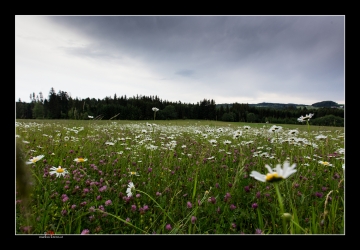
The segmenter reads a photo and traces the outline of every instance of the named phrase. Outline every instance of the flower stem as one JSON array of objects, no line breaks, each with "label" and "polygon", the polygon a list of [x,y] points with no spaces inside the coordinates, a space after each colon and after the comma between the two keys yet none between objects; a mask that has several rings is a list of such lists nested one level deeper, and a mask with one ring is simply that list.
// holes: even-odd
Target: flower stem
[{"label": "flower stem", "polygon": [[282,218],[283,234],[287,234],[286,229],[286,219],[283,215],[284,213],[284,209],[282,200],[278,185],[278,183],[274,183],[279,203],[280,209],[280,213]]},{"label": "flower stem", "polygon": [[152,197],[146,193],[140,190],[136,189],[136,191],[144,194],[148,196],[151,200],[155,202],[158,207],[163,211],[164,215],[168,217],[172,222],[172,223],[176,224],[175,223],[172,219],[165,211]]}]

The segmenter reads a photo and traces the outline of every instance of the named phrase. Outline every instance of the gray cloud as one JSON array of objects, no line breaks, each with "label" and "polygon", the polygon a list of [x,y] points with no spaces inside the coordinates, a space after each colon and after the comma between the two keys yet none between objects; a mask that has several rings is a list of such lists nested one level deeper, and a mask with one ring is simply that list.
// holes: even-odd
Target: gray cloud
[{"label": "gray cloud", "polygon": [[[270,93],[277,93],[285,98],[291,99],[295,96],[307,102],[327,100],[342,101],[344,96],[344,16],[49,16],[40,18],[55,27],[60,27],[85,37],[89,44],[81,46],[63,46],[58,49],[74,57],[106,62],[115,65],[123,64],[127,57],[139,62],[164,81],[183,81],[182,85],[190,85],[198,95],[198,99],[211,98],[221,93],[226,100],[226,95],[237,97],[231,89],[242,89],[239,99],[248,97],[256,101],[269,92],[269,100],[260,101],[271,101]],[[184,92],[184,97],[189,95]]]}]

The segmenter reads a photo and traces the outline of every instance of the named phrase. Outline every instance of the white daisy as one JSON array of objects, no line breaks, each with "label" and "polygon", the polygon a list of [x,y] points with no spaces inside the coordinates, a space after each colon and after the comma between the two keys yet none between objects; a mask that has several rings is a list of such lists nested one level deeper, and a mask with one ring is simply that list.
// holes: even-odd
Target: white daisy
[{"label": "white daisy", "polygon": [[27,162],[25,163],[27,164],[31,164],[35,163],[44,157],[44,155],[40,155],[32,158]]},{"label": "white daisy", "polygon": [[327,138],[328,137],[321,134],[315,137],[316,140],[322,140]]},{"label": "white daisy", "polygon": [[271,133],[277,133],[281,131],[282,129],[282,127],[280,126],[273,125],[268,131]]},{"label": "white daisy", "polygon": [[58,168],[54,167],[53,167],[49,169],[53,171],[48,172],[50,173],[50,175],[56,174],[56,177],[66,176],[64,175],[69,173],[68,172],[64,167],[63,169],[60,165]]},{"label": "white daisy", "polygon": [[226,140],[223,142],[225,145],[230,144],[231,144],[231,141],[227,140]]},{"label": "white daisy", "polygon": [[290,166],[289,162],[285,161],[283,165],[283,168],[281,168],[281,164],[277,164],[274,172],[268,164],[265,165],[269,173],[265,175],[261,174],[260,173],[256,171],[252,171],[250,175],[252,177],[256,179],[257,180],[264,182],[274,182],[282,180],[287,178],[298,170],[294,169],[297,165],[295,163]]},{"label": "white daisy", "polygon": [[131,176],[134,175],[137,176],[141,176],[136,172],[129,172],[130,177]]},{"label": "white daisy", "polygon": [[87,158],[84,158],[81,157],[74,159],[74,161],[79,162],[83,162],[87,161]]},{"label": "white daisy", "polygon": [[324,166],[333,166],[333,165],[326,161],[319,161],[317,162]]},{"label": "white daisy", "polygon": [[135,189],[135,187],[133,183],[134,182],[130,182],[128,185],[128,187],[126,191],[128,197],[130,197],[134,194],[132,194],[132,189]]},{"label": "white daisy", "polygon": [[298,120],[300,122],[302,122],[310,120],[314,114],[309,113],[309,115],[308,113],[305,117],[303,116],[299,117]]}]

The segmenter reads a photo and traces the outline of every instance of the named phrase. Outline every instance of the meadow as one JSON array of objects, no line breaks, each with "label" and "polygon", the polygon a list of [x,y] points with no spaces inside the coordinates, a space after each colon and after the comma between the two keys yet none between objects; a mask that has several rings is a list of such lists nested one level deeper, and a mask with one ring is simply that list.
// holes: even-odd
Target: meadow
[{"label": "meadow", "polygon": [[57,235],[78,234],[258,234],[266,235],[279,234],[344,234],[345,176],[345,159],[344,128],[311,126],[311,119],[294,125],[233,123],[197,120],[146,121],[90,120],[15,120],[17,155],[16,159],[15,212],[15,234]]}]

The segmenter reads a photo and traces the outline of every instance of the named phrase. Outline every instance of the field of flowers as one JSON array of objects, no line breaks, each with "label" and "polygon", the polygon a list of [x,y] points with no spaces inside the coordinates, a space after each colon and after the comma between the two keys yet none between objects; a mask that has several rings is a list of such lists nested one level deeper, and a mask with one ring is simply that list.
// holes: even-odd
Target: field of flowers
[{"label": "field of flowers", "polygon": [[85,121],[35,120],[16,120],[16,169],[15,202],[16,234],[53,234],[57,235],[76,234],[344,234],[345,165],[344,128],[334,127],[312,127],[310,117],[305,123],[300,120],[298,125],[228,123],[212,121],[157,121],[154,114],[154,121],[109,121],[89,119]]}]

